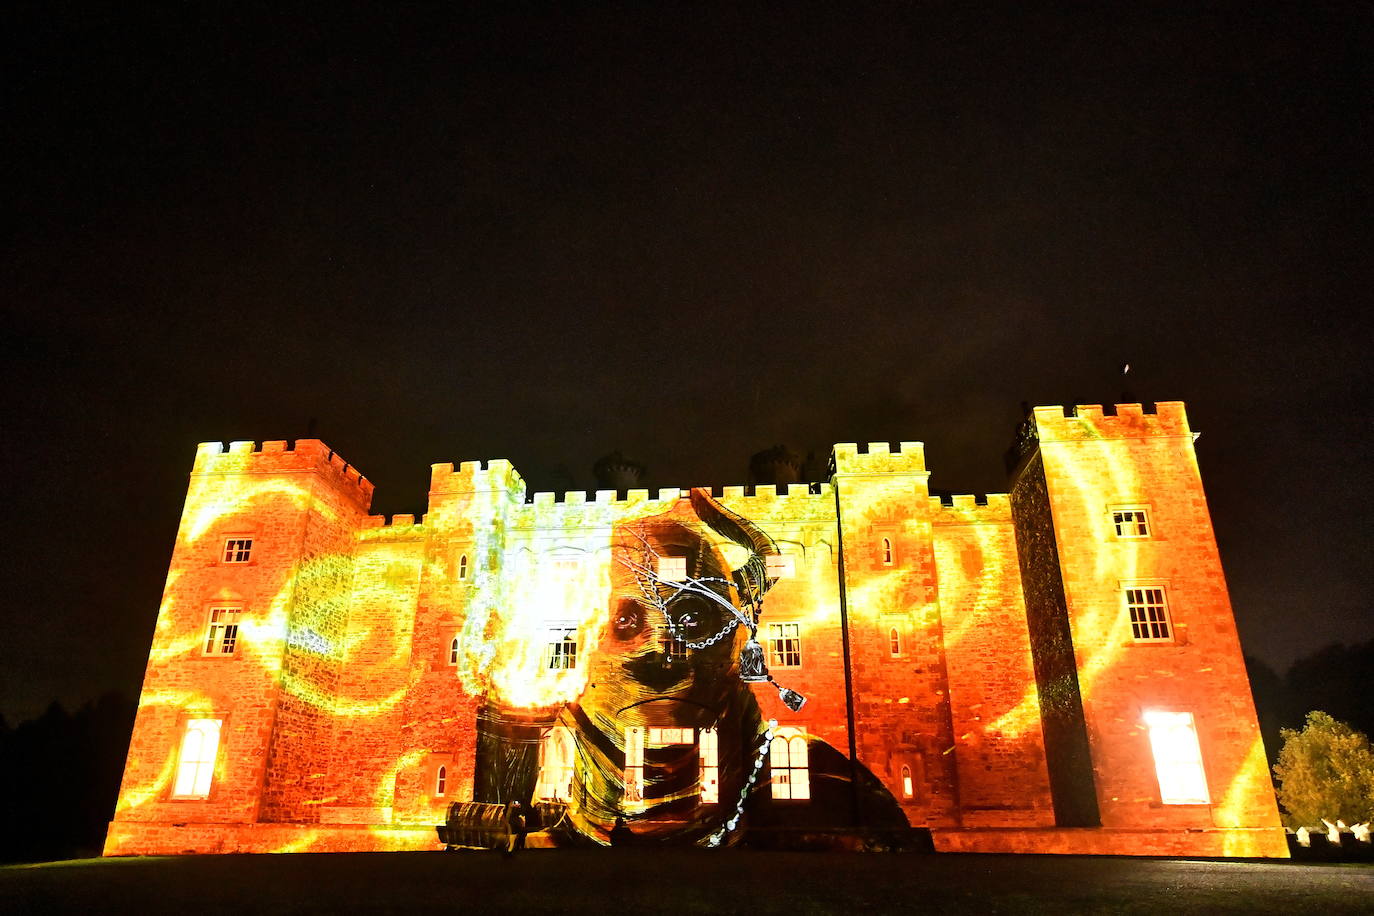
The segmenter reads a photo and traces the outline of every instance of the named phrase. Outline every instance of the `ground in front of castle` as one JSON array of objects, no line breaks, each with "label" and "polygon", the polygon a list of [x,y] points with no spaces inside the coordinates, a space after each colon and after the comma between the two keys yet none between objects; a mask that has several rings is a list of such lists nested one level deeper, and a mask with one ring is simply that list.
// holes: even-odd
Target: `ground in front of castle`
[{"label": "ground in front of castle", "polygon": [[29,912],[252,913],[371,911],[422,914],[440,911],[535,913],[712,913],[784,914],[929,911],[1006,912],[1366,912],[1374,893],[1374,865],[1313,865],[1291,861],[1205,860],[1085,856],[802,853],[655,848],[627,850],[529,850],[509,860],[489,852],[241,855],[97,859],[0,868],[0,912]]}]

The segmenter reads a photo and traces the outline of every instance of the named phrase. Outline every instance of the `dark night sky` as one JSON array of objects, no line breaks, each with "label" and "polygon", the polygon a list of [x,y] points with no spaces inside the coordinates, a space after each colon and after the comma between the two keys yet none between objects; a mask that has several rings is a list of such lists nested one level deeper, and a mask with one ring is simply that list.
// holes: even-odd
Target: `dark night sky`
[{"label": "dark night sky", "polygon": [[1372,637],[1369,298],[1372,19],[1366,5],[1291,4],[1287,12],[1085,8],[1073,13],[959,13],[937,6],[711,8],[701,3],[518,15],[504,4],[432,20],[409,8],[362,13],[331,3],[306,16],[230,4],[91,9],[47,2],[7,4],[1,13],[4,231],[0,271],[10,353],[4,362],[4,522],[0,710],[11,721],[112,688],[137,692],[196,442],[305,437],[310,427],[377,484],[376,511],[423,511],[430,462],[506,456],[537,489],[592,487],[591,462],[617,447],[648,464],[647,486],[744,483],[750,453],[783,441],[824,456],[833,441],[923,439],[937,489],[1004,492],[1003,456],[1022,402],[1187,400],[1245,649],[1280,667],[1328,642]]}]

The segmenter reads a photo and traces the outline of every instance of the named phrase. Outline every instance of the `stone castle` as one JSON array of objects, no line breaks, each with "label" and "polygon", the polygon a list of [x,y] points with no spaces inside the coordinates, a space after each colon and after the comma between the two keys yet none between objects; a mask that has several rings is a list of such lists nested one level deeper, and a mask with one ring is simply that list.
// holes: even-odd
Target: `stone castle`
[{"label": "stone castle", "polygon": [[[1009,495],[932,497],[921,443],[836,444],[826,482],[707,490],[715,503],[767,533],[777,551],[766,558],[770,587],[755,635],[780,683],[747,683],[782,752],[759,758],[756,791],[800,812],[811,802],[805,751],[785,750],[789,733],[829,745],[880,782],[910,826],[927,829],[937,851],[1287,856],[1286,849],[1184,405],[1035,407],[1010,454]],[[426,515],[369,516],[372,485],[320,440],[200,445],[161,603],[107,854],[431,849],[451,802],[506,802],[485,776],[479,731],[484,708],[549,710],[578,701],[599,653],[609,652],[607,599],[613,530],[686,504],[685,489],[531,493],[507,460],[433,465]],[[565,790],[578,759],[545,730],[526,797],[578,804]],[[700,806],[714,806],[714,730],[653,728],[649,744],[700,743]],[[832,824],[837,831],[863,831],[865,814],[857,804]],[[629,738],[617,765],[645,768]],[[795,709],[780,684],[807,698]]]}]

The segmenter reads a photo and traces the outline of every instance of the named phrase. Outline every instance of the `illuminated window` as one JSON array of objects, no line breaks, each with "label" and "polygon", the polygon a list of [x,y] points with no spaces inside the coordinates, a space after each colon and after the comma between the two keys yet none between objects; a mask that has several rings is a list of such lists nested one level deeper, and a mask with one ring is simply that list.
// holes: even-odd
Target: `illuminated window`
[{"label": "illuminated window", "polygon": [[805,800],[810,798],[809,783],[808,752],[805,739],[799,735],[778,735],[772,739],[770,747],[770,765],[772,776],[772,798],[777,799]]},{"label": "illuminated window", "polygon": [[469,561],[466,553],[459,556],[457,578],[461,581],[467,581],[469,570]]},{"label": "illuminated window", "polygon": [[1208,804],[1210,799],[1203,767],[1199,743],[1192,714],[1184,712],[1148,711],[1143,716],[1148,729],[1160,788],[1161,800],[1165,804]]},{"label": "illuminated window", "polygon": [[910,767],[904,765],[901,769],[901,777],[903,797],[910,798],[914,796],[912,775]]},{"label": "illuminated window", "polygon": [[768,628],[768,643],[769,665],[775,667],[796,667],[801,665],[801,649],[798,623],[769,623]]},{"label": "illuminated window", "polygon": [[715,729],[703,729],[700,734],[699,748],[701,800],[703,804],[717,804],[719,800],[718,739]]},{"label": "illuminated window", "polygon": [[658,747],[665,747],[670,745],[691,744],[695,741],[695,728],[679,728],[675,727],[667,728],[650,727],[648,731],[648,745]]},{"label": "illuminated window", "polygon": [[447,787],[447,767],[442,765],[437,769],[435,796],[445,796]]},{"label": "illuminated window", "polygon": [[891,538],[883,537],[881,541],[882,556],[884,565],[893,565],[894,561],[893,547]]},{"label": "illuminated window", "polygon": [[547,669],[552,670],[570,670],[576,668],[577,653],[576,628],[557,627],[549,630],[548,655]]},{"label": "illuminated window", "polygon": [[204,651],[206,655],[233,655],[236,647],[242,607],[234,606],[211,607],[209,618],[207,637]]},{"label": "illuminated window", "polygon": [[1149,529],[1146,512],[1143,508],[1123,508],[1112,510],[1112,518],[1116,536],[1120,538],[1149,538]]},{"label": "illuminated window", "polygon": [[187,722],[179,751],[178,766],[173,795],[182,798],[203,798],[208,796],[211,785],[222,723],[218,720],[206,719],[194,719]]},{"label": "illuminated window", "polygon": [[541,743],[541,761],[536,793],[539,799],[565,801],[571,798],[574,766],[574,744],[570,732],[559,725],[550,729],[545,735]]},{"label": "illuminated window", "polygon": [[250,561],[253,542],[252,538],[230,538],[225,541],[223,557],[223,563],[245,563]]},{"label": "illuminated window", "polygon": [[460,658],[460,640],[459,636],[454,636],[451,640],[449,645],[448,660],[448,664],[456,666]]},{"label": "illuminated window", "polygon": [[1131,622],[1133,639],[1137,642],[1160,642],[1172,640],[1168,611],[1162,587],[1138,587],[1125,589],[1126,600]]},{"label": "illuminated window", "polygon": [[626,808],[642,808],[643,799],[644,729],[639,726],[630,726],[625,729],[625,745],[624,800]]},{"label": "illuminated window", "polygon": [[677,633],[669,635],[666,640],[664,650],[666,655],[674,659],[681,659],[686,657],[687,651],[687,641],[679,630]]},{"label": "illuminated window", "polygon": [[897,657],[901,655],[901,637],[898,628],[894,626],[890,628],[888,636],[890,653],[891,657]]},{"label": "illuminated window", "polygon": [[686,557],[659,557],[657,561],[657,574],[662,581],[682,582],[687,580]]},{"label": "illuminated window", "polygon": [[765,557],[766,575],[770,578],[791,578],[795,576],[795,558],[789,555],[769,555]]}]

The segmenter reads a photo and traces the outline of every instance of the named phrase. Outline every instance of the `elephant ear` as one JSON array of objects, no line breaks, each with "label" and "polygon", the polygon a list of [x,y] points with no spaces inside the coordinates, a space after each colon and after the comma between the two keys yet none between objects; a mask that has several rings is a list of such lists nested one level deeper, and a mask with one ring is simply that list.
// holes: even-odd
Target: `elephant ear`
[{"label": "elephant ear", "polygon": [[749,551],[749,559],[732,573],[736,586],[745,602],[757,613],[764,595],[775,579],[769,580],[765,558],[770,555],[778,555],[779,551],[774,541],[756,525],[717,502],[705,488],[692,488],[689,495],[693,510],[706,525],[719,535]]}]

